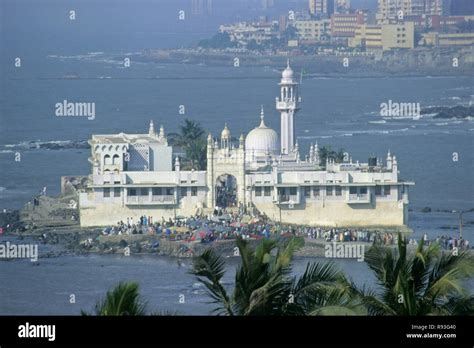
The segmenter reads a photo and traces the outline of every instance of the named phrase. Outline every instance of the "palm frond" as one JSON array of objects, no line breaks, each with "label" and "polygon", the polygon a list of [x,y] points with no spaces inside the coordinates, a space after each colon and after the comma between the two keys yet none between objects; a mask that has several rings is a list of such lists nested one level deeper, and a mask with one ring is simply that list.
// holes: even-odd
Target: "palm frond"
[{"label": "palm frond", "polygon": [[95,314],[101,316],[138,316],[145,315],[146,303],[142,301],[139,292],[139,285],[135,282],[121,282],[114,288],[106,293],[105,298],[97,303],[95,307]]},{"label": "palm frond", "polygon": [[211,302],[219,305],[214,311],[215,313],[222,314],[233,315],[232,305],[226,290],[220,282],[225,272],[225,262],[223,258],[215,253],[214,249],[210,248],[202,252],[204,253],[194,259],[193,268],[190,273],[197,276],[199,281],[206,287],[208,293],[213,301]]}]

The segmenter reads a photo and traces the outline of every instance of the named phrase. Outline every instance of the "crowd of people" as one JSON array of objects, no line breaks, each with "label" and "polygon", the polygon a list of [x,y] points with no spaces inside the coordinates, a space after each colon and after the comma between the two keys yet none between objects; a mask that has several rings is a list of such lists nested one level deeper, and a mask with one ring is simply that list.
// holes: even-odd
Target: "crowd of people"
[{"label": "crowd of people", "polygon": [[361,242],[374,243],[386,245],[393,245],[396,241],[396,236],[392,233],[371,231],[364,229],[353,229],[327,228],[303,226],[301,227],[294,227],[293,230],[295,235],[303,236],[310,239],[322,239],[328,242]]},{"label": "crowd of people", "polygon": [[439,236],[434,240],[439,243],[443,249],[448,250],[452,250],[456,248],[459,249],[465,250],[469,249],[469,241],[461,237],[457,238],[445,235],[441,236]]},{"label": "crowd of people", "polygon": [[[156,221],[152,216],[141,216],[137,221],[131,217],[103,230],[103,235],[155,234],[163,238],[170,240],[212,242],[218,240],[234,239],[239,236],[245,239],[254,239],[267,238],[277,235],[293,235],[315,240],[330,242],[359,242],[374,243],[380,245],[396,245],[398,241],[398,234],[389,232],[364,229],[334,228],[328,228],[279,224],[271,221],[265,216],[253,215],[244,209],[229,212],[225,209],[216,207],[210,215],[185,217],[179,216],[174,219],[162,217]],[[434,240],[429,240],[426,232],[422,238],[426,245],[438,241],[443,249],[448,250],[455,248],[469,249],[469,242],[465,239],[446,236],[438,237]],[[409,244],[414,246],[418,243],[415,238],[410,238]]]}]

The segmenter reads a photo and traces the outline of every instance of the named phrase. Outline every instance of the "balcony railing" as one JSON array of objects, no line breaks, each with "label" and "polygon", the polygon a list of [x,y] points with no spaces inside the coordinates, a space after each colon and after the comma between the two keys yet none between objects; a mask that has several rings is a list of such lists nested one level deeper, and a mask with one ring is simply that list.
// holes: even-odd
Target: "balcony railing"
[{"label": "balcony railing", "polygon": [[277,101],[276,106],[277,104],[277,109],[279,109],[290,108],[295,107],[295,102],[291,100],[286,100],[288,101]]},{"label": "balcony railing", "polygon": [[165,203],[173,203],[175,199],[174,200],[174,195],[153,195],[152,198],[152,202]]},{"label": "balcony railing", "polygon": [[349,194],[349,196],[348,201],[351,203],[369,203],[370,201],[370,196],[367,192],[366,194]]},{"label": "balcony railing", "polygon": [[141,204],[150,205],[169,204],[173,204],[175,203],[175,199],[173,195],[154,195],[150,197],[148,196],[128,196],[127,199],[126,203],[129,204]]}]

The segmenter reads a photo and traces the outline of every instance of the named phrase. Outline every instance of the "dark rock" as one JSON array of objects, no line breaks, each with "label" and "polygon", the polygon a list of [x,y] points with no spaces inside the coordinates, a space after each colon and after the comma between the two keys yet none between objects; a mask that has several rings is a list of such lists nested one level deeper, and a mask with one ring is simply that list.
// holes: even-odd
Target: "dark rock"
[{"label": "dark rock", "polygon": [[449,119],[453,118],[460,119],[464,119],[470,117],[474,117],[474,106],[466,106],[458,105],[453,107],[442,106],[425,108],[421,112],[422,115],[427,114],[437,114],[432,118],[437,119]]}]

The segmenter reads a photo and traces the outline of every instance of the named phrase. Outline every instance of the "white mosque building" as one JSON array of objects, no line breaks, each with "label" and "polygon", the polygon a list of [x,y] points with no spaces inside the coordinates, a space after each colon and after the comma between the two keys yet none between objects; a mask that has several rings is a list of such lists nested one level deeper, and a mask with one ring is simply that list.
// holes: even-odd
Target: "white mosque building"
[{"label": "white mosque building", "polygon": [[178,215],[189,216],[217,207],[252,207],[275,221],[290,223],[332,227],[394,228],[400,230],[406,230],[408,211],[408,189],[413,183],[400,180],[396,157],[389,152],[385,162],[372,158],[366,163],[353,162],[349,155],[341,164],[331,160],[321,163],[318,145],[311,145],[309,151],[303,158],[295,135],[295,116],[301,101],[293,71],[289,64],[282,74],[280,85],[281,94],[276,99],[276,108],[281,114],[280,136],[265,124],[263,107],[260,116],[260,124],[249,132],[246,137],[240,136],[238,144],[232,142],[231,132],[226,124],[218,140],[209,134],[207,142],[207,171],[181,170],[179,157],[173,158],[173,150],[167,140],[162,126],[157,134],[151,121],[148,134],[133,134],[93,135],[90,141],[92,172],[87,189],[80,193],[80,221],[82,226],[96,226],[111,225],[132,216],[136,222],[141,215],[152,216],[157,220]]}]

